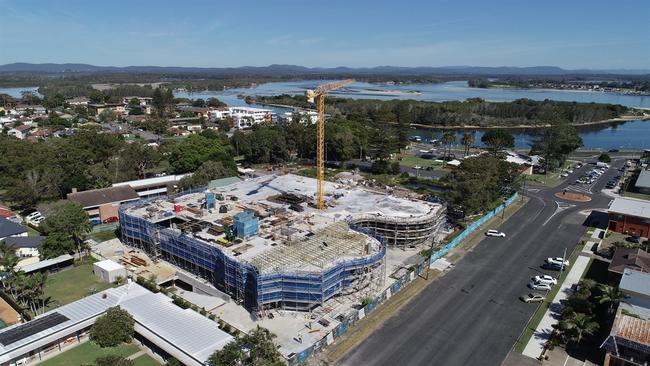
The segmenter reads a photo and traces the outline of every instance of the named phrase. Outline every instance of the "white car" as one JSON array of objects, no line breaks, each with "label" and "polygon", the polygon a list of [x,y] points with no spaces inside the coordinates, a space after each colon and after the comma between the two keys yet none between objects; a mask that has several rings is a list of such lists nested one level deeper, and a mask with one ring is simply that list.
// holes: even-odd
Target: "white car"
[{"label": "white car", "polygon": [[574,171],[570,169],[568,170],[567,171],[568,174],[572,174]]},{"label": "white car", "polygon": [[495,230],[489,230],[485,232],[486,237],[487,236],[496,237],[501,237],[505,238],[506,236],[506,234],[502,232]]},{"label": "white car", "polygon": [[565,260],[561,257],[550,257],[545,260],[545,262],[548,264],[560,266],[564,263],[564,266],[568,266],[569,265],[569,261],[567,260]]},{"label": "white car", "polygon": [[560,174],[560,176],[564,178],[569,176],[569,174],[565,172],[565,173]]},{"label": "white car", "polygon": [[418,170],[422,170],[423,168],[424,167],[418,166],[417,165],[413,167],[413,169]]},{"label": "white car", "polygon": [[526,296],[522,296],[521,295],[520,300],[527,303],[537,302],[541,302],[545,300],[546,299],[543,295],[537,294],[533,294],[531,293]]},{"label": "white car", "polygon": [[557,279],[551,276],[547,275],[540,275],[533,277],[531,280],[536,283],[540,283],[544,284],[555,285],[557,284]]},{"label": "white car", "polygon": [[551,285],[547,284],[534,282],[530,282],[528,285],[528,287],[534,290],[540,290],[547,291],[551,289]]}]

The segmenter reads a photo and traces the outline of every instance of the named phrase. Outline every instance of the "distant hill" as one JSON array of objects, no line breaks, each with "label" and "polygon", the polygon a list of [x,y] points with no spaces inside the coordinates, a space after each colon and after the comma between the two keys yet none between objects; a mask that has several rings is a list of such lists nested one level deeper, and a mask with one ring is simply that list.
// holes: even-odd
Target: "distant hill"
[{"label": "distant hill", "polygon": [[494,75],[634,75],[650,74],[650,70],[637,69],[593,70],[589,69],[569,70],[553,66],[511,67],[450,66],[442,67],[413,67],[381,66],[365,68],[354,68],[341,66],[332,68],[311,68],[294,65],[247,66],[223,68],[181,67],[169,66],[130,66],[122,67],[69,63],[60,64],[52,63],[35,64],[29,63],[12,63],[10,64],[0,65],[0,73],[91,73],[112,72],[117,73],[124,72],[151,73],[164,74],[195,73],[221,75],[249,75],[266,76],[289,75],[307,75],[311,74],[326,75],[340,75],[344,74],[367,75],[483,75],[487,76]]}]

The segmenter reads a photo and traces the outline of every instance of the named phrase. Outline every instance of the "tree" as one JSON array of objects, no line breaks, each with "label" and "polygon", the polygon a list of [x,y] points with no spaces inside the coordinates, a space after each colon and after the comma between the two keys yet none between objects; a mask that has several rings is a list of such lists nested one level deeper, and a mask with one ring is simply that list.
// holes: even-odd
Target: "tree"
[{"label": "tree", "polygon": [[134,143],[127,144],[121,154],[121,157],[123,161],[123,171],[127,173],[125,177],[126,180],[133,179],[144,179],[147,168],[151,167],[158,163],[162,158],[161,154],[154,148],[141,143],[134,142]]},{"label": "tree", "polygon": [[62,201],[57,203],[53,206],[46,219],[41,223],[44,230],[48,235],[56,233],[66,235],[73,241],[78,253],[81,258],[82,252],[86,247],[85,240],[87,234],[91,231],[91,226],[88,215],[79,203],[70,201]]},{"label": "tree", "polygon": [[99,317],[91,328],[90,333],[90,339],[101,347],[114,347],[123,343],[131,342],[134,332],[134,320],[128,312],[118,307],[114,307],[107,310],[105,314]]},{"label": "tree", "polygon": [[206,161],[191,175],[181,179],[178,186],[181,191],[199,187],[204,187],[212,180],[236,175],[238,173],[230,166],[223,165],[223,162],[215,161]]},{"label": "tree", "polygon": [[604,153],[603,153],[599,155],[598,160],[600,162],[609,163],[611,162],[611,158],[608,154]]},{"label": "tree", "polygon": [[451,155],[451,147],[456,141],[456,133],[453,131],[447,131],[443,133],[441,140],[442,143],[445,148],[445,153],[444,153],[446,157]]},{"label": "tree", "polygon": [[282,365],[281,356],[278,351],[272,340],[274,336],[268,329],[258,327],[242,337],[238,337],[229,343],[222,349],[213,353],[207,361],[210,366],[229,366],[233,365],[262,366],[278,366]]},{"label": "tree", "polygon": [[206,105],[206,103],[204,99],[199,98],[199,99],[194,100],[192,104],[195,107],[205,107]]},{"label": "tree", "polygon": [[467,132],[462,135],[461,139],[461,143],[464,147],[465,148],[464,152],[464,156],[466,156],[469,154],[470,148],[475,142],[475,133],[473,132]]},{"label": "tree", "polygon": [[570,343],[578,344],[581,342],[585,335],[593,335],[598,330],[599,326],[598,322],[596,322],[592,316],[582,313],[574,313],[569,316],[560,320],[558,324],[555,327],[559,332],[565,344]]},{"label": "tree", "polygon": [[138,98],[134,97],[130,99],[128,104],[133,107],[138,106],[140,106],[140,100]]},{"label": "tree", "polygon": [[582,140],[575,128],[563,119],[555,119],[548,128],[545,128],[541,135],[533,141],[530,154],[535,155],[541,155],[544,159],[544,163],[546,166],[546,171],[552,170],[556,168],[561,167],[569,154],[583,145]]},{"label": "tree", "polygon": [[152,100],[152,104],[154,108],[156,115],[161,119],[166,117],[170,113],[173,106],[174,101],[174,97],[171,89],[166,89],[159,87],[154,90]]},{"label": "tree", "polygon": [[111,122],[113,121],[115,116],[113,111],[109,108],[106,108],[99,114],[98,119],[100,122],[105,123]]},{"label": "tree", "polygon": [[75,245],[73,241],[69,235],[65,233],[58,232],[54,232],[45,237],[38,249],[41,260],[55,258],[62,255],[72,253],[75,249]]},{"label": "tree", "polygon": [[97,104],[104,103],[105,99],[105,96],[101,91],[97,90],[93,90],[89,95],[88,97],[91,103]]},{"label": "tree", "polygon": [[95,365],[98,366],[133,366],[134,362],[122,356],[116,355],[107,355],[105,356],[101,356],[95,359]]},{"label": "tree", "polygon": [[219,161],[229,168],[236,169],[230,144],[221,138],[213,139],[197,134],[188,137],[172,146],[168,159],[174,173],[185,173],[194,171],[205,162],[209,160]]},{"label": "tree", "polygon": [[399,101],[394,110],[394,114],[396,119],[397,139],[398,148],[400,149],[406,147],[408,144],[408,133],[412,119],[412,116],[410,110],[410,105],[408,101]]},{"label": "tree", "polygon": [[519,184],[517,177],[519,176],[518,167],[514,164],[509,163],[491,156],[466,157],[458,168],[453,170],[444,180],[449,184],[450,188],[446,194],[449,201],[462,207],[466,213],[471,214],[486,211],[501,203],[504,196],[517,189]]},{"label": "tree", "polygon": [[481,141],[493,155],[495,158],[504,149],[510,149],[514,147],[514,139],[513,135],[505,130],[501,129],[493,129],[484,133],[482,137],[481,136]]},{"label": "tree", "polygon": [[608,304],[608,311],[610,314],[613,312],[614,306],[627,297],[628,296],[619,289],[619,288],[603,284],[601,284],[597,287],[599,287],[601,294],[596,298],[600,304]]},{"label": "tree", "polygon": [[213,97],[212,97],[207,100],[207,105],[210,107],[226,107],[227,105],[218,99]]}]

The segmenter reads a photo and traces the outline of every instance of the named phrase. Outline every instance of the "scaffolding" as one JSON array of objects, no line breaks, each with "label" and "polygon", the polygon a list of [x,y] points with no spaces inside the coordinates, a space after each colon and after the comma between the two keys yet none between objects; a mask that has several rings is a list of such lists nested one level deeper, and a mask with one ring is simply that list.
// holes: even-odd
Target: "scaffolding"
[{"label": "scaffolding", "polygon": [[128,204],[120,208],[121,235],[125,244],[135,246],[166,260],[192,273],[207,279],[220,289],[231,295],[235,301],[250,309],[262,312],[270,308],[279,308],[290,310],[308,311],[346,290],[379,288],[384,280],[386,244],[382,238],[368,230],[357,226],[350,226],[344,222],[337,222],[306,238],[290,241],[256,257],[250,262],[235,258],[225,253],[225,249],[212,245],[193,236],[190,224],[185,227],[186,231],[164,227],[127,213]]}]

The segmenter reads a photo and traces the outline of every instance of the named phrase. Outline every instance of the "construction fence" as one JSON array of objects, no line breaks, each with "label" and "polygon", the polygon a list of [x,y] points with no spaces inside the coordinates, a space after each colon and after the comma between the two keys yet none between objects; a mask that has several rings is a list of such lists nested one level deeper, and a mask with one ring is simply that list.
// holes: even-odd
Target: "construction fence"
[{"label": "construction fence", "polygon": [[510,205],[519,197],[516,192],[501,205],[486,214],[465,229],[450,242],[432,254],[430,258],[426,258],[409,272],[400,278],[364,307],[344,318],[338,326],[331,332],[308,348],[297,354],[288,360],[289,366],[298,365],[304,362],[312,355],[320,351],[325,347],[332,344],[336,338],[340,337],[351,327],[357,322],[373,311],[379,305],[390,298],[418,276],[427,270],[431,263],[440,258],[446,254],[460,243],[469,235],[490,219]]}]

